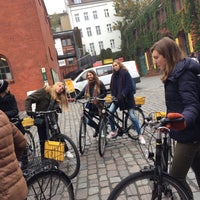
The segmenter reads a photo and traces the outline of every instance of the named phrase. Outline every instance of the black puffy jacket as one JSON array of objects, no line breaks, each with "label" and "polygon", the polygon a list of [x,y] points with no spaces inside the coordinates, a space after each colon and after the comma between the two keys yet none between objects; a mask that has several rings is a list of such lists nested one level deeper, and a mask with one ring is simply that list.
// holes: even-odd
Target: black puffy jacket
[{"label": "black puffy jacket", "polygon": [[172,112],[177,112],[183,114],[186,121],[186,129],[182,131],[171,131],[171,137],[179,142],[184,143],[188,143],[198,141],[200,141],[200,86],[200,82],[198,78],[197,74],[200,74],[200,65],[196,62],[189,58],[185,58],[177,64],[174,70],[167,79],[165,83],[165,97],[167,109],[167,113]]}]

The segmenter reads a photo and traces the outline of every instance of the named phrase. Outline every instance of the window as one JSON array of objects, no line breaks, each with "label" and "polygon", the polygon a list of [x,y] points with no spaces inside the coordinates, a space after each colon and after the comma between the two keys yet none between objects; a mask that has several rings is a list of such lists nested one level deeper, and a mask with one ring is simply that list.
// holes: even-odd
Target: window
[{"label": "window", "polygon": [[11,71],[10,73],[10,68],[6,59],[6,58],[1,55],[0,56],[0,79],[4,79],[11,80],[12,78]]},{"label": "window", "polygon": [[94,47],[94,43],[90,43],[89,46],[90,44],[90,48],[91,54],[92,56],[96,55],[95,48]]},{"label": "window", "polygon": [[93,17],[94,19],[98,19],[97,12],[98,11],[93,11]]},{"label": "window", "polygon": [[89,12],[84,12],[84,17],[85,21],[88,21],[89,20],[88,13]]},{"label": "window", "polygon": [[75,14],[75,20],[76,22],[80,22],[79,14]]},{"label": "window", "polygon": [[87,34],[88,36],[92,36],[91,28],[89,27],[87,27],[86,30],[87,30]]},{"label": "window", "polygon": [[99,41],[99,44],[100,52],[103,48],[104,50],[103,42],[104,41]]},{"label": "window", "polygon": [[109,17],[109,14],[108,9],[104,9],[104,11],[105,17]]},{"label": "window", "polygon": [[112,28],[111,24],[107,24],[107,30],[108,32],[112,32]]},{"label": "window", "polygon": [[63,47],[69,46],[72,45],[72,42],[70,38],[66,39],[62,39],[61,42]]},{"label": "window", "polygon": [[110,42],[111,49],[114,49],[115,48],[115,44],[114,39],[111,39]]},{"label": "window", "polygon": [[110,74],[112,74],[113,70],[112,65],[104,67],[100,68],[97,68],[96,71],[98,76],[102,76]]},{"label": "window", "polygon": [[69,65],[73,65],[74,63],[74,62],[73,58],[68,58],[67,60]]},{"label": "window", "polygon": [[96,26],[96,31],[97,35],[101,35],[101,33],[100,26]]}]

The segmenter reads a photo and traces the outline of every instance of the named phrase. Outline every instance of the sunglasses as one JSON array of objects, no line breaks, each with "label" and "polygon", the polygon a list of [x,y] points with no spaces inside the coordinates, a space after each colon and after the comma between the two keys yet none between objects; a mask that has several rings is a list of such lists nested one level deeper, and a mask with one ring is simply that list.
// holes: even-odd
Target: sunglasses
[{"label": "sunglasses", "polygon": [[113,67],[118,66],[118,64],[113,64]]}]

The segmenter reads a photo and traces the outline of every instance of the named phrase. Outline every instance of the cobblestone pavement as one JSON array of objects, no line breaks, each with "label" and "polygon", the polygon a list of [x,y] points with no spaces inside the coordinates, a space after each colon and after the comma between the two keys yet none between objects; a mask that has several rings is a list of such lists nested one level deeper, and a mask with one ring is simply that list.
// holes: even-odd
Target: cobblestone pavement
[{"label": "cobblestone pavement", "polygon": [[[81,164],[80,171],[77,177],[72,180],[74,188],[76,200],[106,200],[112,188],[124,178],[130,174],[136,172],[145,166],[147,162],[141,152],[140,146],[137,141],[132,141],[131,139],[124,137],[108,142],[104,156],[100,157],[97,147],[97,139],[92,137],[94,131],[90,128],[88,128],[87,146],[84,155],[81,155]],[[149,112],[160,111],[165,111],[164,98],[163,86],[158,76],[151,77],[141,77],[141,83],[137,84],[137,96],[145,96],[146,98],[145,104],[142,107],[146,116]],[[61,130],[65,130],[65,132],[72,137],[78,148],[78,143],[79,123],[82,109],[80,104],[71,102],[69,108],[69,112],[61,114],[60,122]],[[191,170],[188,175],[188,181],[194,192],[195,199],[199,199],[197,189],[194,175]]]}]

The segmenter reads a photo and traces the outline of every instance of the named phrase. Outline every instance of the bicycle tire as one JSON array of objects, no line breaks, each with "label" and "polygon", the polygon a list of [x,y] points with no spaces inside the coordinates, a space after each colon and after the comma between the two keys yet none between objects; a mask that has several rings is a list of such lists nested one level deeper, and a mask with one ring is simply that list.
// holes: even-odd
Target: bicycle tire
[{"label": "bicycle tire", "polygon": [[83,115],[81,118],[79,132],[79,149],[81,154],[83,155],[85,150],[86,142],[86,119]]},{"label": "bicycle tire", "polygon": [[59,170],[49,170],[47,171],[42,171],[34,175],[29,179],[27,181],[28,191],[27,200],[39,200],[43,199],[54,200],[60,200],[64,199],[69,200],[74,200],[74,193],[73,186],[69,177],[63,172]]},{"label": "bicycle tire", "polygon": [[[187,200],[191,199],[191,197],[184,187],[175,179],[167,174],[163,173],[162,176],[163,183],[161,188],[162,188],[161,195],[162,193],[163,198],[161,197],[159,198],[155,189],[155,188],[153,189],[154,185],[156,188],[158,178],[155,175],[154,169],[150,171],[142,171],[132,174],[124,179],[119,183],[117,184],[110,194],[107,200],[114,200],[121,199],[119,200],[136,199],[150,199],[154,200],[165,199],[176,199]],[[157,188],[159,187],[158,185]],[[175,197],[177,198],[172,198]]]},{"label": "bicycle tire", "polygon": [[72,178],[76,177],[79,172],[80,168],[80,158],[78,150],[75,144],[72,139],[67,136],[63,134],[57,134],[59,135],[54,135],[52,139],[50,140],[64,142],[65,144],[65,151],[70,151],[70,152],[73,156],[73,158],[67,158],[66,154],[64,157],[64,161],[58,161],[58,168],[68,175],[70,177],[68,178],[74,179]]},{"label": "bicycle tire", "polygon": [[34,138],[32,134],[29,130],[24,130],[24,135],[26,139],[27,143],[26,154],[24,154],[24,155],[22,159],[26,159],[25,158],[24,156],[27,156],[27,160],[28,162],[32,162],[36,155],[36,147]]},{"label": "bicycle tire", "polygon": [[[137,131],[136,131],[134,126],[129,116],[130,115],[127,115],[125,120],[126,130],[128,130],[127,135],[128,133],[128,137],[134,140],[137,140],[138,139],[138,135]],[[140,128],[144,125],[145,119],[144,114],[141,108],[137,107],[134,110],[135,115],[138,120]]]},{"label": "bicycle tire", "polygon": [[99,131],[98,144],[98,145],[99,154],[102,158],[105,152],[106,143],[107,133],[107,121],[106,117],[102,117],[100,121]]}]

